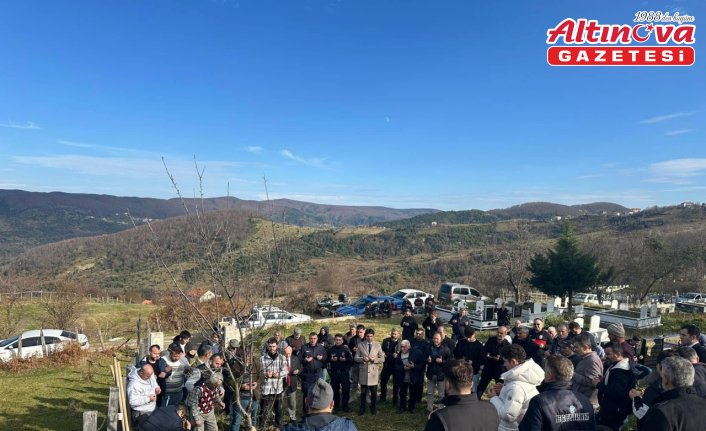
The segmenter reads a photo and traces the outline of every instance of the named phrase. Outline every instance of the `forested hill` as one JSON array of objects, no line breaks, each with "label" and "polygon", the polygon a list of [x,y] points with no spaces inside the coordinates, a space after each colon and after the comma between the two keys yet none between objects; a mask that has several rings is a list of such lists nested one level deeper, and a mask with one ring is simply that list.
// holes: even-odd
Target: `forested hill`
[{"label": "forested hill", "polygon": [[406,219],[383,223],[379,225],[391,228],[396,228],[436,224],[449,225],[487,223],[498,221],[519,219],[537,221],[545,221],[557,217],[566,217],[570,218],[593,215],[608,215],[613,216],[626,214],[631,210],[621,205],[612,203],[602,202],[570,206],[546,202],[532,202],[501,209],[496,209],[488,211],[475,210],[457,211],[445,211],[421,215]]},{"label": "forested hill", "polygon": [[140,225],[149,220],[158,220],[184,215],[197,207],[206,212],[233,209],[247,211],[278,221],[301,226],[333,227],[366,225],[405,218],[437,211],[433,209],[398,209],[379,207],[323,205],[286,199],[273,200],[268,202],[244,200],[233,197],[224,197],[200,199],[161,199],[88,194],[75,194],[59,192],[44,193],[15,190],[0,190],[0,263],[33,247],[72,238],[114,233],[133,227],[133,223]]}]

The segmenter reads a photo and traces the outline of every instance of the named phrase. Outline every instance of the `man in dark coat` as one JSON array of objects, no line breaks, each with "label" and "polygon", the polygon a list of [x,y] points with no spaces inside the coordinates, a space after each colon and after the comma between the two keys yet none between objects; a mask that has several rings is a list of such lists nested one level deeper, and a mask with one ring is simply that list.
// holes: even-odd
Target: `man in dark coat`
[{"label": "man in dark coat", "polygon": [[593,406],[588,398],[584,395],[571,389],[572,384],[573,366],[570,360],[558,355],[547,357],[545,364],[545,382],[539,394],[530,400],[528,408],[519,426],[519,431],[572,431],[595,430],[596,422]]},{"label": "man in dark coat", "polygon": [[[382,343],[382,348],[385,355],[385,360],[380,378],[380,402],[385,402],[387,398],[387,388],[390,377],[393,377],[396,357],[400,350],[400,331],[396,328],[392,328],[390,337],[384,339]],[[392,399],[393,405],[397,405],[399,398],[399,389],[398,382],[393,378],[393,382]]]},{"label": "man in dark coat", "polygon": [[600,409],[598,420],[599,425],[603,425],[617,431],[623,424],[628,415],[632,413],[632,402],[629,396],[630,390],[634,388],[636,381],[635,376],[631,369],[628,357],[624,356],[621,344],[613,342],[605,346],[605,355],[611,365],[607,368],[603,381],[599,382],[597,386],[598,390],[598,398]]},{"label": "man in dark coat", "polygon": [[491,380],[498,380],[503,371],[503,361],[500,355],[500,350],[505,346],[510,344],[505,338],[508,331],[507,327],[502,326],[497,329],[497,336],[489,338],[484,345],[485,357],[485,365],[482,371],[481,376],[476,393],[478,400],[482,398],[483,393]]},{"label": "man in dark coat", "polygon": [[327,357],[327,352],[322,346],[318,344],[318,334],[312,331],[309,336],[309,343],[303,345],[298,355],[302,365],[301,381],[302,385],[302,393],[307,394],[311,385],[315,383],[318,379],[322,377]]},{"label": "man in dark coat", "polygon": [[402,340],[400,343],[400,351],[396,356],[394,363],[394,378],[396,385],[400,388],[398,413],[402,413],[407,412],[414,413],[416,404],[421,394],[420,394],[424,379],[424,374],[426,363],[424,354],[419,349],[411,349],[409,340]]},{"label": "man in dark coat", "polygon": [[700,363],[706,363],[706,347],[705,347],[699,343],[699,338],[701,334],[699,328],[692,324],[686,324],[681,327],[679,331],[680,345],[682,346],[691,347],[697,354]]},{"label": "man in dark coat", "polygon": [[706,398],[706,365],[699,362],[699,358],[696,351],[690,347],[680,347],[678,350],[678,354],[689,361],[693,365],[695,373],[694,382],[692,386],[696,394],[702,398]]},{"label": "man in dark coat", "polygon": [[411,340],[413,339],[416,328],[417,329],[418,325],[415,319],[412,315],[412,310],[405,310],[404,315],[399,325],[402,327],[402,339]]},{"label": "man in dark coat", "polygon": [[539,346],[536,343],[536,341],[531,339],[529,335],[529,331],[527,327],[523,327],[518,330],[518,334],[513,341],[513,343],[521,346],[525,351],[527,358],[530,358],[539,365],[542,366],[544,358],[544,350],[541,350]]},{"label": "man in dark coat", "polygon": [[330,374],[331,384],[334,396],[334,409],[339,409],[345,412],[350,412],[349,403],[351,386],[350,379],[350,370],[354,363],[352,353],[348,347],[343,342],[343,338],[342,334],[336,334],[334,340],[334,346],[329,349],[328,354],[328,359],[330,370]]},{"label": "man in dark coat", "polygon": [[473,379],[474,387],[474,391],[477,389],[480,378],[480,370],[485,361],[485,353],[483,344],[475,338],[475,329],[469,326],[465,328],[465,337],[458,342],[453,352],[455,359],[463,359],[472,365],[474,374]]},{"label": "man in dark coat", "polygon": [[188,423],[186,404],[180,403],[175,406],[167,406],[158,408],[139,425],[139,431],[181,431],[185,429],[191,429],[184,426]]},{"label": "man in dark coat", "polygon": [[680,357],[670,357],[661,362],[662,385],[665,391],[655,400],[655,404],[648,411],[641,426],[640,431],[661,431],[668,430],[691,431],[702,431],[706,423],[706,400],[691,392],[694,376],[694,368],[688,360]]},{"label": "man in dark coat", "polygon": [[444,406],[431,413],[423,431],[494,431],[499,429],[499,417],[494,407],[488,401],[480,401],[471,393],[472,387],[473,368],[466,361],[455,359],[447,362],[443,368],[446,396],[439,402]]}]

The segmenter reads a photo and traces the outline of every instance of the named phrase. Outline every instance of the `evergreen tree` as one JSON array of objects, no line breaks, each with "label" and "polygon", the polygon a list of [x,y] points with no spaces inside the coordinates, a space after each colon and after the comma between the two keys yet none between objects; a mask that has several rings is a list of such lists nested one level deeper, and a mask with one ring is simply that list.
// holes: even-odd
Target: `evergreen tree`
[{"label": "evergreen tree", "polygon": [[563,227],[562,236],[558,239],[555,249],[548,250],[546,254],[536,253],[531,259],[527,269],[532,273],[528,280],[531,285],[548,295],[559,296],[568,295],[569,300],[568,311],[572,314],[573,300],[573,294],[580,292],[585,292],[602,281],[608,273],[602,273],[596,258],[589,254],[579,251],[577,239],[567,222]]}]

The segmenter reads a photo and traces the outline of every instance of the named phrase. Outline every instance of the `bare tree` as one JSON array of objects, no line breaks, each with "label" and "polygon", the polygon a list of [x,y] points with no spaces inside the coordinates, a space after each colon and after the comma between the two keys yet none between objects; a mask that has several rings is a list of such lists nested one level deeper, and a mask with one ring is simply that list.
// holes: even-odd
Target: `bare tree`
[{"label": "bare tree", "polygon": [[509,247],[504,248],[501,253],[501,263],[505,277],[513,290],[516,302],[520,302],[524,299],[522,295],[527,286],[527,281],[530,275],[528,268],[531,259],[537,250],[536,244],[532,241],[529,229],[529,222],[518,221],[512,231],[518,239]]},{"label": "bare tree", "polygon": [[48,317],[47,323],[59,329],[72,329],[74,326],[83,309],[85,299],[84,294],[85,290],[83,284],[77,281],[67,278],[59,282],[54,295],[44,304]]}]

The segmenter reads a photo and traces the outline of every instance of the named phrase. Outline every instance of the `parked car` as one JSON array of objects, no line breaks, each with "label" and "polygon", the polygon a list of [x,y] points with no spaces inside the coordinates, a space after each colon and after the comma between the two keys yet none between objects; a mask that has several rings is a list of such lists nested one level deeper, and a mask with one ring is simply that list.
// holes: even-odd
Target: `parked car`
[{"label": "parked car", "polygon": [[[21,358],[27,358],[35,356],[44,356],[42,349],[40,330],[28,330],[19,335],[0,341],[0,360],[5,362],[10,360],[19,356],[19,340],[22,339],[22,353]],[[44,329],[43,332],[46,349],[49,354],[63,350],[67,343],[74,342],[78,342],[82,349],[88,349],[90,345],[86,335],[59,329]]]},{"label": "parked car", "polygon": [[489,298],[483,295],[475,288],[457,283],[443,283],[439,289],[438,296],[438,301],[445,303],[451,303],[460,300],[480,300],[487,301]]},{"label": "parked car", "polygon": [[695,302],[697,303],[706,302],[706,294],[705,294],[698,292],[689,292],[682,295],[679,295],[677,302]]},{"label": "parked car", "polygon": [[253,328],[256,327],[262,327],[274,325],[282,325],[295,324],[312,321],[312,317],[308,315],[296,313],[292,313],[273,306],[266,306],[264,307],[253,307],[249,316],[241,322],[241,326]]},{"label": "parked car", "polygon": [[396,300],[390,296],[379,296],[368,294],[358,299],[351,304],[340,307],[335,312],[336,315],[348,315],[352,316],[361,315],[365,314],[366,309],[366,305],[374,303],[378,304],[388,300],[394,304]]},{"label": "parked car", "polygon": [[579,304],[581,303],[586,304],[599,304],[598,298],[596,294],[584,293],[578,293],[574,295],[574,303]]},{"label": "parked car", "polygon": [[434,298],[434,295],[428,293],[420,290],[414,289],[401,289],[389,295],[394,299],[394,303],[398,309],[402,309],[405,301],[408,300],[412,304],[414,304],[416,299],[420,297],[423,302],[429,297]]}]

